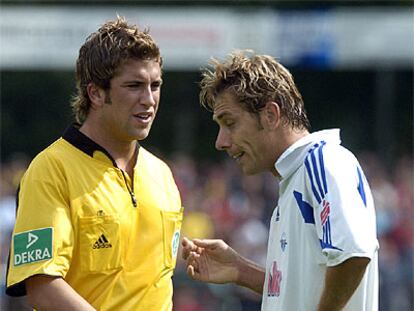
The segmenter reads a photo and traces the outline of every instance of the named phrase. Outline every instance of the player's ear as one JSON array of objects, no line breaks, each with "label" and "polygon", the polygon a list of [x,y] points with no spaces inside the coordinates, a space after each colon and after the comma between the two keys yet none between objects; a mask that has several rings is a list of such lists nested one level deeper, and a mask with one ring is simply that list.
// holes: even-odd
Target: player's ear
[{"label": "player's ear", "polygon": [[279,104],[273,101],[268,101],[270,102],[267,102],[263,111],[263,118],[264,118],[269,129],[275,129],[280,126],[281,120],[281,112]]},{"label": "player's ear", "polygon": [[91,81],[87,86],[87,91],[89,98],[91,102],[91,108],[93,109],[97,109],[100,107],[102,107],[105,102],[106,96],[106,92],[101,88]]}]

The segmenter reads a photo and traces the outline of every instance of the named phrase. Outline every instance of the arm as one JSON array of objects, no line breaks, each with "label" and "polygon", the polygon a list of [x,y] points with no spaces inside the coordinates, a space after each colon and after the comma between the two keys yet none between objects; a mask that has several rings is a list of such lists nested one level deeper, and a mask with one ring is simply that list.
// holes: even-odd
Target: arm
[{"label": "arm", "polygon": [[91,305],[60,277],[54,277],[43,275],[36,275],[29,278],[25,281],[27,292],[28,300],[31,306],[38,310],[49,310],[70,311],[68,310],[77,311],[75,310],[90,311],[95,310]]},{"label": "arm", "polygon": [[264,269],[252,262],[241,256],[222,240],[202,240],[194,239],[192,242],[185,238],[182,243],[183,247],[183,257],[187,262],[187,274],[193,279],[201,281],[221,284],[226,283],[234,283],[251,289],[260,294],[262,294],[265,275]]},{"label": "arm", "polygon": [[265,278],[265,269],[247,259],[240,256],[237,266],[238,268],[238,277],[236,283],[241,286],[249,288],[259,294],[263,294],[263,289]]},{"label": "arm", "polygon": [[323,292],[319,302],[318,311],[338,311],[343,309],[353,294],[363,278],[366,268],[370,260],[369,258],[357,257],[349,259],[335,267],[330,267],[327,269],[327,273],[325,277],[325,283]]}]

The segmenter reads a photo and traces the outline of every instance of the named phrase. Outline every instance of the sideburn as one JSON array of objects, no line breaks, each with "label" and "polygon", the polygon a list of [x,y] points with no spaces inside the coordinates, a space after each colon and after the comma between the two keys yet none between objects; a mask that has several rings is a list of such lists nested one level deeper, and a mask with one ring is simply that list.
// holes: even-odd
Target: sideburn
[{"label": "sideburn", "polygon": [[110,94],[110,89],[106,89],[105,92],[105,99],[104,103],[110,105],[112,104],[112,102]]},{"label": "sideburn", "polygon": [[258,130],[263,130],[264,128],[262,124],[260,116],[260,112],[250,112],[253,114],[257,121],[257,126]]}]

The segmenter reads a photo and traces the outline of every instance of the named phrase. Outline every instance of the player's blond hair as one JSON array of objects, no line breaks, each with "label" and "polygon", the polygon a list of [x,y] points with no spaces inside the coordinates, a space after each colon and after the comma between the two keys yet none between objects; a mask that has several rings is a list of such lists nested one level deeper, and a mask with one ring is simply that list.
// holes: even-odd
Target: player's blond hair
[{"label": "player's blond hair", "polygon": [[118,16],[116,20],[108,21],[88,37],[83,45],[80,49],[76,65],[76,75],[77,93],[72,100],[71,105],[77,122],[82,124],[85,120],[88,114],[91,103],[87,91],[87,87],[90,82],[105,90],[110,90],[110,81],[116,74],[117,69],[126,61],[130,59],[155,60],[162,66],[162,59],[160,55],[159,48],[149,33],[147,29],[140,31],[137,26],[129,24],[125,18]]},{"label": "player's blond hair", "polygon": [[267,55],[258,55],[249,49],[244,51],[237,51],[230,53],[225,61],[220,61],[214,58],[211,59],[210,63],[214,69],[205,69],[202,75],[200,98],[200,104],[210,111],[214,110],[216,99],[219,94],[226,90],[232,90],[238,101],[247,111],[257,114],[264,107],[267,102],[272,101],[276,102],[280,107],[283,119],[287,123],[296,129],[310,129],[310,124],[306,114],[302,97],[297,88],[290,72],[272,57]]}]

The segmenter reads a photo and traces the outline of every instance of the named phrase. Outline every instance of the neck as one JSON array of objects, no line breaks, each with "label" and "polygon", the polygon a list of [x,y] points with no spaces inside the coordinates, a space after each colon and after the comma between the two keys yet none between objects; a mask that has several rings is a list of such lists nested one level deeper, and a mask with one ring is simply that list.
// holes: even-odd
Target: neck
[{"label": "neck", "polygon": [[280,177],[280,175],[277,171],[275,167],[275,163],[284,152],[292,145],[305,136],[309,135],[308,130],[301,130],[293,129],[289,127],[283,127],[277,135],[275,135],[275,143],[273,144],[274,152],[273,164],[270,170],[272,174],[276,177]]},{"label": "neck", "polygon": [[84,134],[101,146],[111,155],[118,167],[132,176],[134,165],[135,167],[136,157],[137,143],[135,140],[129,141],[122,141],[110,135],[106,135],[104,129],[99,129],[94,126],[92,126],[86,121],[80,128],[79,130]]}]

